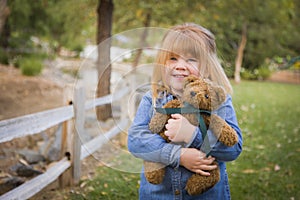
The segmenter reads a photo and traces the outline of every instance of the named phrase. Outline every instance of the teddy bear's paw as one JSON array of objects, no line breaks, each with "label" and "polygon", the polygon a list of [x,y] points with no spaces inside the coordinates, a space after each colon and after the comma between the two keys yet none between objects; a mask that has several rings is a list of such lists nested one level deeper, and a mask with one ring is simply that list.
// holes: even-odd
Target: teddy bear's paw
[{"label": "teddy bear's paw", "polygon": [[158,171],[154,170],[156,171],[149,172],[145,172],[145,176],[147,180],[149,183],[157,185],[157,184],[161,184],[163,181],[165,173],[164,170],[160,171],[160,170]]},{"label": "teddy bear's paw", "polygon": [[220,175],[219,168],[216,169],[211,171],[210,172],[210,176],[203,176],[199,174],[195,174],[193,175],[189,178],[187,183],[186,188],[185,188],[189,195],[198,195],[203,193],[213,187],[220,179]]},{"label": "teddy bear's paw", "polygon": [[219,139],[219,141],[223,143],[225,145],[230,147],[234,145],[238,142],[238,137],[236,132],[233,128],[229,126],[225,126],[224,128],[223,126],[222,134],[220,134]]},{"label": "teddy bear's paw", "polygon": [[148,182],[152,184],[158,184],[162,183],[165,175],[165,169],[163,164],[159,163],[144,161],[144,164],[145,176]]}]

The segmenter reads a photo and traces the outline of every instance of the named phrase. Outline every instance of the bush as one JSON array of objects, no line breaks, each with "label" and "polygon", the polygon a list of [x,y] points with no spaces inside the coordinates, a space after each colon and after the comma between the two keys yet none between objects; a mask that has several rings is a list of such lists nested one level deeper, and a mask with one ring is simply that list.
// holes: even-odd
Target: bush
[{"label": "bush", "polygon": [[243,68],[242,67],[240,74],[242,79],[249,80],[255,80],[256,79],[255,76],[254,72],[251,71],[247,69]]},{"label": "bush", "polygon": [[0,48],[0,63],[8,65],[6,64],[9,64],[9,58],[7,53],[4,49]]},{"label": "bush", "polygon": [[265,80],[271,76],[272,72],[273,71],[268,68],[270,67],[264,66],[259,67],[259,68],[252,71],[247,69],[242,68],[241,73],[241,78],[247,80]]},{"label": "bush", "polygon": [[18,62],[18,64],[20,68],[23,75],[32,76],[39,75],[42,70],[42,59],[39,57],[29,56],[31,57],[27,57],[21,58]]},{"label": "bush", "polygon": [[265,80],[270,77],[272,72],[271,71],[268,67],[263,67],[265,66],[258,68],[257,71],[257,79],[260,80]]}]

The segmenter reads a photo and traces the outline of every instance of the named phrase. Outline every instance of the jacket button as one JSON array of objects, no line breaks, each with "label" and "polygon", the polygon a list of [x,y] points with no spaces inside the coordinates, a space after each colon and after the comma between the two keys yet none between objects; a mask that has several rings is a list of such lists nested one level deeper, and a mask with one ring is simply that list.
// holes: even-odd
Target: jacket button
[{"label": "jacket button", "polygon": [[177,189],[176,191],[175,189],[175,195],[179,195],[180,193],[181,192]]}]

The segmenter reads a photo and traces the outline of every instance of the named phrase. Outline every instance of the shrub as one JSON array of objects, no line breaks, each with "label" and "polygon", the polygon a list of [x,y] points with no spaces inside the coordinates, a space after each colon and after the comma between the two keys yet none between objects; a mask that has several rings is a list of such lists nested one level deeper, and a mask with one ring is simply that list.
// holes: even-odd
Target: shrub
[{"label": "shrub", "polygon": [[8,65],[6,64],[9,64],[9,58],[7,53],[4,49],[0,48],[0,63]]},{"label": "shrub", "polygon": [[253,70],[253,71],[246,69],[242,68],[241,73],[241,77],[246,80],[265,80],[271,76],[272,72],[272,70],[268,68],[270,67],[264,65],[258,68]]},{"label": "shrub", "polygon": [[252,80],[256,79],[255,76],[254,72],[251,71],[247,69],[243,68],[242,67],[240,74],[242,79],[248,80]]},{"label": "shrub", "polygon": [[21,58],[18,62],[18,64],[20,68],[23,75],[32,76],[39,75],[42,70],[42,59],[40,57],[30,56],[31,57],[27,57]]},{"label": "shrub", "polygon": [[265,67],[263,66],[257,69],[257,76],[258,80],[265,80],[270,77],[272,72],[271,71],[268,67]]}]

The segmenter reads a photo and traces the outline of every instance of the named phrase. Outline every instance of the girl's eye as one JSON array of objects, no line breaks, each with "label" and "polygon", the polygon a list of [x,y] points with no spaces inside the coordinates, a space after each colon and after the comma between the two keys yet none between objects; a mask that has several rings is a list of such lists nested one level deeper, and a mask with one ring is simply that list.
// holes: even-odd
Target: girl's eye
[{"label": "girl's eye", "polygon": [[175,57],[170,57],[170,60],[176,61],[178,59]]},{"label": "girl's eye", "polygon": [[196,62],[198,61],[194,58],[190,58],[186,60],[188,61],[186,62]]}]

